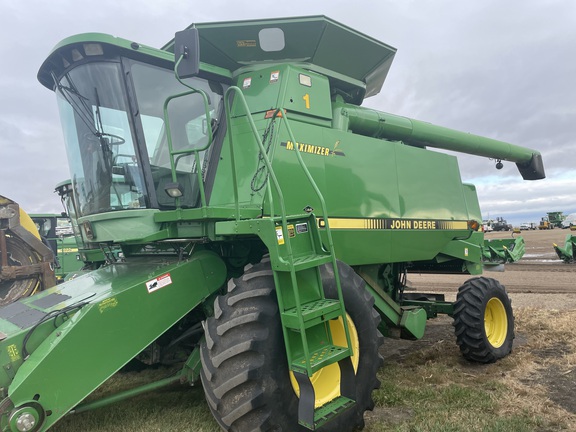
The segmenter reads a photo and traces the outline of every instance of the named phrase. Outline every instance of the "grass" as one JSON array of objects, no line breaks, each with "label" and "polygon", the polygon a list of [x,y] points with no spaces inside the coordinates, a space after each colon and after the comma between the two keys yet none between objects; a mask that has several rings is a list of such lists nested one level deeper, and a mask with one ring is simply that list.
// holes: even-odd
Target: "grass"
[{"label": "grass", "polygon": [[[211,432],[220,430],[212,417],[204,399],[202,387],[184,387],[177,384],[157,391],[141,395],[107,407],[79,414],[73,414],[66,417],[56,424],[52,430],[59,431],[83,431],[113,432],[154,431]],[[144,371],[146,372],[121,374],[115,377],[103,387],[107,391],[110,385],[125,384],[129,382],[133,385],[140,383],[144,384],[150,380],[163,378],[160,372]]]},{"label": "grass", "polygon": [[[431,432],[472,431],[495,432],[576,430],[576,406],[570,405],[576,402],[576,327],[576,311],[560,312],[531,309],[516,310],[517,345],[511,355],[495,364],[487,365],[472,364],[463,360],[454,341],[447,338],[433,341],[424,348],[418,348],[405,355],[390,358],[378,374],[383,385],[373,394],[376,405],[375,410],[366,414],[366,431]],[[65,417],[52,429],[60,432],[79,431],[193,431],[208,432],[220,430],[211,416],[200,387],[173,386],[94,411]],[[95,397],[153,379],[165,378],[170,371],[160,369],[118,375],[99,390]],[[388,345],[396,342],[387,340]]]},{"label": "grass", "polygon": [[[576,418],[573,407],[571,413],[551,399],[550,388],[562,380],[562,374],[571,373],[576,361],[576,329],[573,324],[576,318],[576,311],[564,312],[545,311],[533,309],[520,309],[516,314],[516,332],[522,342],[516,347],[511,355],[495,364],[487,365],[471,364],[462,359],[455,344],[440,341],[429,347],[405,356],[401,361],[391,362],[380,371],[381,388],[374,393],[376,406],[366,431],[425,431],[429,432],[468,431],[510,431],[573,430],[576,426]],[[561,404],[563,398],[572,399],[576,398],[576,386],[572,382],[571,394],[553,395]],[[550,373],[555,370],[561,373]]]}]

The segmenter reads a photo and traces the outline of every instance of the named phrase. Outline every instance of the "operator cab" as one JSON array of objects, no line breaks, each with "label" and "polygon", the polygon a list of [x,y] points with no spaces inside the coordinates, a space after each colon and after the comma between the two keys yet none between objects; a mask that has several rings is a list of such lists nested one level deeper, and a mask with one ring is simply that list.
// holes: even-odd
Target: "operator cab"
[{"label": "operator cab", "polygon": [[[45,85],[56,92],[74,191],[77,198],[79,217],[122,210],[192,208],[199,206],[199,179],[205,179],[209,168],[209,147],[214,127],[223,115],[223,88],[221,84],[197,77],[187,79],[186,84],[196,89],[192,92],[174,77],[172,55],[104,35],[86,35],[91,42],[65,41],[58,46],[41,68],[38,79]],[[176,198],[167,194],[166,187],[177,183],[182,194]],[[140,60],[144,51],[156,51],[156,55]],[[170,97],[186,92],[184,96],[173,100],[165,107],[165,103]],[[196,158],[193,150],[201,150]]]}]

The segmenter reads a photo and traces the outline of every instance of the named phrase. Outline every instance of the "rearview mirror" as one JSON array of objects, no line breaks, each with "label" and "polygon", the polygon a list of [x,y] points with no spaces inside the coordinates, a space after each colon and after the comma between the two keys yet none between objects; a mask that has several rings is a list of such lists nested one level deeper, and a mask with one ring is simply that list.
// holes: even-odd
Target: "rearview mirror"
[{"label": "rearview mirror", "polygon": [[200,69],[199,50],[199,34],[197,28],[191,28],[176,33],[174,47],[175,60],[176,64],[180,60],[177,68],[176,73],[181,79],[193,77],[198,75]]}]

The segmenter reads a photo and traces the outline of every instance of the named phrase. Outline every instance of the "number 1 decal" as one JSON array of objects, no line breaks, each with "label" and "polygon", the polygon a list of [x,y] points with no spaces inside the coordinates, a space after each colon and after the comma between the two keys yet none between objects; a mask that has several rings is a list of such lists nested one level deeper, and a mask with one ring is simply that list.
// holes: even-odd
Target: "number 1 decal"
[{"label": "number 1 decal", "polygon": [[305,102],[306,109],[310,109],[310,96],[309,94],[305,94],[303,97],[303,98]]}]

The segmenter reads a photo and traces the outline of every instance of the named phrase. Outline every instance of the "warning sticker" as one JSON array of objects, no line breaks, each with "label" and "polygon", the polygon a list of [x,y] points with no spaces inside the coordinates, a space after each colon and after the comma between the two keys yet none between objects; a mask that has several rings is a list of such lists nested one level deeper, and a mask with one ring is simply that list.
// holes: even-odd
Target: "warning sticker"
[{"label": "warning sticker", "polygon": [[270,83],[274,83],[278,81],[279,79],[279,77],[280,71],[272,71],[270,77]]},{"label": "warning sticker", "polygon": [[255,47],[257,46],[256,41],[257,40],[237,40],[236,43],[238,48]]},{"label": "warning sticker", "polygon": [[11,362],[14,362],[20,359],[21,358],[16,345],[14,344],[7,346],[7,351]]},{"label": "warning sticker", "polygon": [[115,297],[111,297],[106,299],[99,303],[98,307],[101,314],[105,311],[115,307],[118,305],[118,301]]},{"label": "warning sticker", "polygon": [[295,230],[294,225],[290,224],[291,225],[287,225],[288,233],[288,234],[290,238],[294,238],[295,236]]},{"label": "warning sticker", "polygon": [[251,86],[251,82],[252,78],[250,77],[248,77],[243,80],[243,89],[247,89]]},{"label": "warning sticker", "polygon": [[296,232],[299,234],[307,233],[308,231],[308,227],[307,223],[300,223],[296,225]]},{"label": "warning sticker", "polygon": [[283,234],[282,227],[276,227],[276,231],[277,239],[279,245],[283,245],[285,243]]},{"label": "warning sticker", "polygon": [[149,293],[151,293],[164,287],[173,283],[170,275],[171,274],[167,273],[165,274],[160,276],[155,279],[146,282],[146,286]]}]

